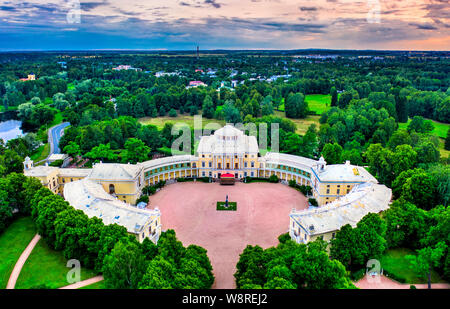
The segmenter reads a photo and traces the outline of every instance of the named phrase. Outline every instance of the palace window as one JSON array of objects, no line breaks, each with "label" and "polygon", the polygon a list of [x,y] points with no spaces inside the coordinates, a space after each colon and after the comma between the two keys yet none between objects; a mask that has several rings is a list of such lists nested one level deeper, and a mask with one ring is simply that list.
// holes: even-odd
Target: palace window
[{"label": "palace window", "polygon": [[212,165],[212,162],[209,162],[209,166],[211,169]]},{"label": "palace window", "polygon": [[205,167],[205,162],[202,162],[202,167]]},{"label": "palace window", "polygon": [[340,189],[337,189],[337,193],[339,196],[340,192]]},{"label": "palace window", "polygon": [[254,162],[252,160],[251,165],[252,169],[254,166]]}]

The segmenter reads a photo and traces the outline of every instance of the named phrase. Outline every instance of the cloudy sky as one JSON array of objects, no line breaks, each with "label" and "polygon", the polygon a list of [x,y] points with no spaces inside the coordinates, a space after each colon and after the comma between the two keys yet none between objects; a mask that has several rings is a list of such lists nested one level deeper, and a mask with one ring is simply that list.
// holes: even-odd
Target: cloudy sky
[{"label": "cloudy sky", "polygon": [[450,50],[450,0],[235,0],[45,0],[0,0],[0,50],[125,49],[194,49],[198,43],[202,49],[295,49],[318,48],[345,49]]}]

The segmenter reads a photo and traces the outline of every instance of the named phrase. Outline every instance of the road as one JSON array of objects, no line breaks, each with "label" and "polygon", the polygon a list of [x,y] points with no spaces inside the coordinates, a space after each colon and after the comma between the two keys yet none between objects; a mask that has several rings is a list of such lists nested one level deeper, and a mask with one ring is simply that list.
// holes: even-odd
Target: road
[{"label": "road", "polygon": [[59,148],[59,143],[60,139],[63,134],[63,130],[71,124],[68,122],[64,122],[49,129],[48,133],[50,146],[50,151],[49,156],[53,154],[59,154],[62,152]]}]

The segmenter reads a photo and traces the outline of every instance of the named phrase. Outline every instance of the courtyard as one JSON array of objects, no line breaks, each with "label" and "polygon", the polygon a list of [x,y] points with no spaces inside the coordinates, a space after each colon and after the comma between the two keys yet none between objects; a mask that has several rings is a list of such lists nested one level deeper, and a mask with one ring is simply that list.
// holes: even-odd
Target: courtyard
[{"label": "courtyard", "polygon": [[[186,246],[194,244],[204,247],[207,251],[213,267],[213,271],[216,279],[213,288],[222,289],[235,288],[234,275],[239,256],[247,245],[257,245],[266,248],[277,245],[279,235],[288,232],[289,224],[289,214],[292,208],[301,209],[307,209],[307,199],[300,192],[285,185],[269,183],[237,183],[233,186],[222,186],[217,183],[188,182],[172,184],[165,187],[150,198],[149,208],[157,207],[161,210],[162,230],[175,229],[178,238]],[[217,201],[225,201],[227,194],[229,201],[237,202],[237,211],[216,211]]]}]

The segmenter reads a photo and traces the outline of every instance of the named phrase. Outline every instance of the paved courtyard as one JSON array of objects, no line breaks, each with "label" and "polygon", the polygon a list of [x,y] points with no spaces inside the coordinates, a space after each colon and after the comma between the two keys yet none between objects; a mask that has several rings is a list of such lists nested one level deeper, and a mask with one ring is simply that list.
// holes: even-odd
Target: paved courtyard
[{"label": "paved courtyard", "polygon": [[[307,199],[299,192],[285,185],[268,183],[253,183],[249,184],[239,183],[233,186],[222,186],[217,183],[210,184],[189,182],[169,185],[150,198],[150,208],[158,207],[161,211],[162,226],[163,230],[174,229],[178,238],[185,246],[195,244],[204,247],[207,251],[213,267],[213,271],[216,279],[213,288],[235,288],[234,275],[239,256],[247,245],[259,245],[265,249],[278,244],[278,235],[288,232],[289,223],[289,214],[292,208],[301,209],[307,209]],[[224,201],[227,194],[230,201],[237,202],[237,211],[216,211],[216,201]]]}]

